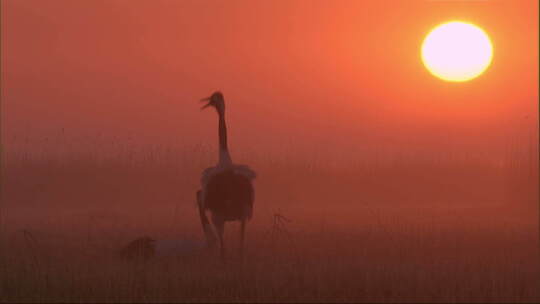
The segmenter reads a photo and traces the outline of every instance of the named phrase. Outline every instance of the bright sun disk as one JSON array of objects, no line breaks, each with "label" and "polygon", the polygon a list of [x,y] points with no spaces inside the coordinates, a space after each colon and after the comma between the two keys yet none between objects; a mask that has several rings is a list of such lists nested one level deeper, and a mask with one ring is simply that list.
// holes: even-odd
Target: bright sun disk
[{"label": "bright sun disk", "polygon": [[487,34],[480,28],[470,23],[459,21],[451,21],[440,25],[434,28],[426,37],[422,45],[421,53],[423,62],[427,69],[434,75],[446,81],[461,82],[470,80],[482,74],[489,66],[492,60],[493,52],[493,48],[490,40]]}]

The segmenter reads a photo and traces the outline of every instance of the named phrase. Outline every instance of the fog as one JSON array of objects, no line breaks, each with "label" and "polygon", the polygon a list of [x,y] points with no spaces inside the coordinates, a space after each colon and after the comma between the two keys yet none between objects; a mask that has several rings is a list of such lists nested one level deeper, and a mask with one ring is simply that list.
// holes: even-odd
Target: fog
[{"label": "fog", "polygon": [[[0,299],[11,301],[164,301],[334,301],[338,294],[345,301],[451,301],[538,301],[538,296],[538,4],[533,2],[444,1],[126,1],[2,0],[1,101],[2,184],[0,218],[0,239],[7,249],[0,254],[0,272],[7,274],[0,287]],[[213,109],[200,110],[200,99],[220,89],[225,97],[229,144],[233,160],[256,170],[254,216],[248,227],[246,268],[218,266],[217,257],[158,261],[139,269],[117,261],[112,254],[129,241],[145,235],[160,239],[203,238],[195,202],[202,170],[215,164],[218,157],[217,116]],[[467,83],[448,83],[435,78],[422,66],[419,51],[422,38],[435,24],[457,15],[473,19],[490,34],[495,49],[493,64],[483,75]],[[276,239],[269,239],[277,213],[290,219]],[[227,239],[235,241],[237,225],[228,223]]]}]

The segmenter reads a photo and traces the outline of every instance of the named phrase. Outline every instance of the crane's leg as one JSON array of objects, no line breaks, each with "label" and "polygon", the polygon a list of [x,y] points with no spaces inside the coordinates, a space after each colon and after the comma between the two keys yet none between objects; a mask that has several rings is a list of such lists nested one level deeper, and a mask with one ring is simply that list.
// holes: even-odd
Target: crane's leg
[{"label": "crane's leg", "polygon": [[207,242],[208,247],[213,248],[215,245],[216,241],[216,237],[212,229],[205,212],[202,200],[202,194],[200,190],[198,190],[196,195],[197,199],[197,204],[199,209],[199,213],[203,230],[204,231]]},{"label": "crane's leg", "polygon": [[240,257],[243,258],[244,254],[244,246],[245,230],[246,220],[244,219],[241,220],[240,235]]},{"label": "crane's leg", "polygon": [[224,240],[223,241],[224,233],[224,226],[225,222],[222,218],[213,215],[212,217],[212,221],[214,225],[216,228],[218,236],[220,243],[220,254],[223,261],[225,259],[225,255]]}]

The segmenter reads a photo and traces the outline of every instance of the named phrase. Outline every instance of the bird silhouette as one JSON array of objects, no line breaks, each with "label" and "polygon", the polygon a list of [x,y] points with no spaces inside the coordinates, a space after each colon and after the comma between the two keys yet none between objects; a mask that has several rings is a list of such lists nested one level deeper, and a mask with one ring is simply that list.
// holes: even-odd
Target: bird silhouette
[{"label": "bird silhouette", "polygon": [[225,250],[223,238],[225,222],[230,221],[240,221],[241,226],[240,231],[240,255],[243,256],[245,231],[246,222],[252,218],[254,198],[254,188],[252,182],[256,177],[256,173],[246,165],[242,165],[234,164],[229,153],[227,142],[227,131],[225,119],[225,101],[222,93],[218,91],[207,98],[200,100],[208,103],[200,109],[211,107],[215,108],[218,114],[219,159],[216,166],[205,169],[202,174],[201,180],[202,190],[197,192],[197,200],[201,221],[209,244],[214,244],[216,239],[206,215],[207,210],[211,212],[211,216],[212,222],[217,232],[220,248],[220,254],[223,260],[225,257]]}]

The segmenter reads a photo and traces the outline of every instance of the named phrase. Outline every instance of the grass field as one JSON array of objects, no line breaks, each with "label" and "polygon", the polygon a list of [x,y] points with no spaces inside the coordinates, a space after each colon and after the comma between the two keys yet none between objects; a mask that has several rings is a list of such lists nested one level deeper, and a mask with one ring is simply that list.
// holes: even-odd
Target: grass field
[{"label": "grass field", "polygon": [[[533,163],[496,165],[478,162],[390,162],[376,165],[367,163],[346,167],[328,166],[321,162],[275,162],[255,158],[246,160],[258,173],[254,219],[248,224],[246,258],[241,262],[236,254],[238,224],[229,224],[226,228],[229,260],[223,265],[215,252],[194,256],[158,258],[146,262],[124,261],[116,256],[119,249],[133,239],[146,234],[157,239],[203,238],[195,207],[195,195],[201,170],[213,162],[208,155],[193,160],[188,156],[161,158],[153,154],[141,160],[121,155],[114,159],[90,157],[48,159],[16,155],[4,155],[0,233],[0,302],[386,302],[540,302],[540,275],[538,233],[538,174]],[[278,212],[291,220],[278,228],[273,223],[273,215]]]}]

